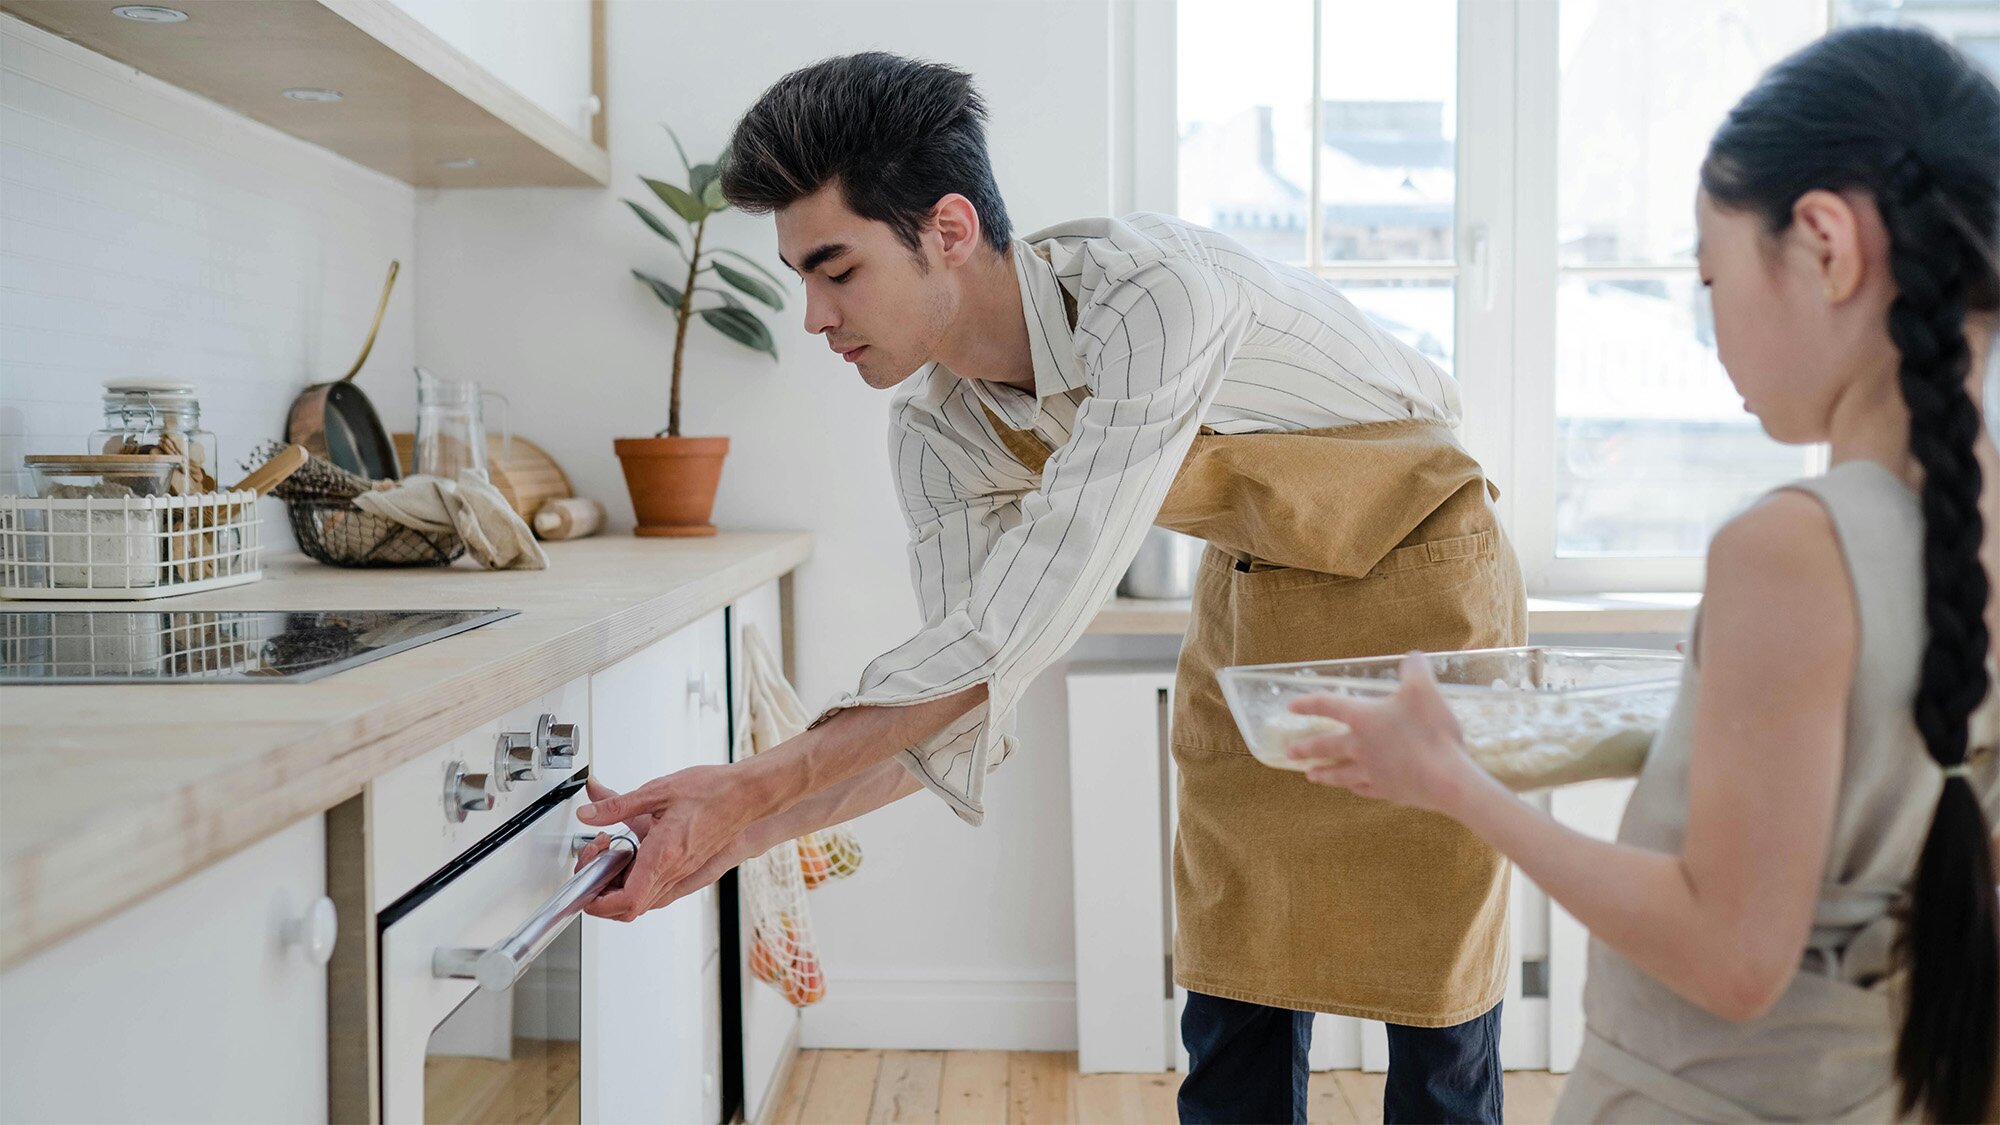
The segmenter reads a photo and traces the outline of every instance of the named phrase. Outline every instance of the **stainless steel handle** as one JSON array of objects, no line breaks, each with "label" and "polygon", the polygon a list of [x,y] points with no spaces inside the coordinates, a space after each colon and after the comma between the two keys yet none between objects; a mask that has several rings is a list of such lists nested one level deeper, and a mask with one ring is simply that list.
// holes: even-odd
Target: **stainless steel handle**
[{"label": "stainless steel handle", "polygon": [[636,852],[637,842],[627,835],[614,836],[609,847],[563,883],[550,900],[503,941],[489,948],[439,948],[433,953],[432,976],[441,979],[473,979],[486,991],[503,991],[511,987],[557,936],[572,917],[628,866]]},{"label": "stainless steel handle", "polygon": [[540,751],[542,769],[568,769],[575,764],[578,731],[575,724],[557,722],[554,714],[543,714],[538,721],[535,742]]},{"label": "stainless steel handle", "polygon": [[452,823],[463,823],[469,812],[490,810],[494,807],[495,795],[490,773],[468,773],[464,761],[455,760],[446,767],[443,800],[446,816]]}]

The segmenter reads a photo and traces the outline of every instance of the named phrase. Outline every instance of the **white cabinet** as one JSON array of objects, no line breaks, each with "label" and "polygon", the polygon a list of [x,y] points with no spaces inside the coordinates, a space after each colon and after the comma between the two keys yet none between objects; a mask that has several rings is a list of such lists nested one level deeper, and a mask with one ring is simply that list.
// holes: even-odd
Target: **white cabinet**
[{"label": "white cabinet", "polygon": [[[720,1097],[719,1006],[704,999],[715,942],[715,891],[711,888],[627,923],[584,918],[585,1014],[586,1042],[582,1115],[589,1121],[714,1122],[705,1107]],[[726,760],[726,719],[718,723],[726,693],[722,610],[591,676],[592,776],[623,792],[656,777],[694,765]]]},{"label": "white cabinet", "polygon": [[326,885],[323,817],[313,815],[19,964],[0,976],[0,1121],[17,1122],[60,1120],[311,1122],[327,1117],[326,969],[293,936],[293,925],[310,919]]},{"label": "white cabinet", "polygon": [[580,136],[590,137],[594,114],[585,105],[592,94],[593,59],[592,0],[392,0],[399,7],[441,39]]},{"label": "white cabinet", "polygon": [[[751,933],[747,911],[739,909],[739,947],[735,952],[741,988],[744,1117],[750,1121],[763,1120],[778,1077],[783,1074],[796,1048],[799,1013],[774,989],[758,980],[746,970]],[[784,658],[784,625],[779,583],[774,581],[736,601],[731,612],[732,653],[740,646],[744,628],[753,626],[783,666]],[[740,673],[732,679],[731,715],[741,715],[743,683]]]}]

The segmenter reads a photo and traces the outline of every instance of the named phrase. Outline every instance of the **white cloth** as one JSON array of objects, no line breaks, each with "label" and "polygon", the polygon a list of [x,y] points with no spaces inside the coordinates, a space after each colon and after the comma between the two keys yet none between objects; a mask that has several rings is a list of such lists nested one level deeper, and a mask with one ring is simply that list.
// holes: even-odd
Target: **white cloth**
[{"label": "white cloth", "polygon": [[475,560],[488,569],[546,569],[549,560],[526,523],[515,513],[502,494],[486,479],[471,472],[461,472],[455,481],[422,474],[406,478],[393,488],[362,493],[353,499],[357,507],[419,531],[458,534]]},{"label": "white cloth", "polygon": [[[893,402],[889,450],[911,535],[910,564],[925,623],[914,636],[868,665],[857,692],[838,695],[819,719],[857,705],[907,705],[986,683],[989,701],[903,756],[907,767],[971,824],[982,820],[984,775],[1013,752],[1012,711],[1026,685],[1074,643],[1128,566],[1202,425],[1226,434],[1320,428],[1406,419],[1458,424],[1459,395],[1452,377],[1362,313],[1330,284],[1300,269],[1259,259],[1226,237],[1161,214],[1068,223],[1012,243],[1031,345],[1035,391],[961,377],[934,363],[903,382]],[[1039,477],[1011,457],[980,409],[982,403],[1015,429],[1032,429],[1056,449]],[[1073,332],[1062,300],[1065,291],[1078,305]]]}]

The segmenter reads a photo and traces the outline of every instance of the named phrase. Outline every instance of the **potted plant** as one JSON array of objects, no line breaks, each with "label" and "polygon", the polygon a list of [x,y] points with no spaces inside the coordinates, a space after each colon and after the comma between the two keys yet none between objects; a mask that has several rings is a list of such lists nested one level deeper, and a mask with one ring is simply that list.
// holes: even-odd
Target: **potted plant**
[{"label": "potted plant", "polygon": [[777,357],[773,336],[763,321],[738,298],[739,293],[775,310],[783,309],[779,278],[737,250],[704,247],[708,219],[730,208],[721,193],[717,163],[692,164],[673,130],[667,128],[689,178],[685,187],[641,176],[648,189],[686,226],[686,240],[660,215],[630,198],[623,201],[649,229],[673,246],[687,266],[679,285],[637,268],[631,271],[674,315],[676,324],[666,427],[650,437],[618,438],[614,441],[637,518],[636,535],[682,537],[715,535],[716,529],[710,520],[722,465],[729,443],[728,437],[684,437],[681,432],[681,384],[689,325],[696,318],[740,345]]}]

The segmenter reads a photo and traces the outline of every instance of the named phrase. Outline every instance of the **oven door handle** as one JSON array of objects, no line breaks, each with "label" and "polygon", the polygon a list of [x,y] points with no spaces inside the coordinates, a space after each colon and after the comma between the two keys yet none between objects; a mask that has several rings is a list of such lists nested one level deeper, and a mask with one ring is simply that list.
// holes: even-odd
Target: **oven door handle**
[{"label": "oven door handle", "polygon": [[435,979],[475,979],[481,988],[495,992],[508,990],[564,928],[566,923],[631,864],[638,845],[630,835],[616,835],[607,849],[569,877],[544,905],[503,941],[489,948],[438,948],[433,954],[432,971]]}]

